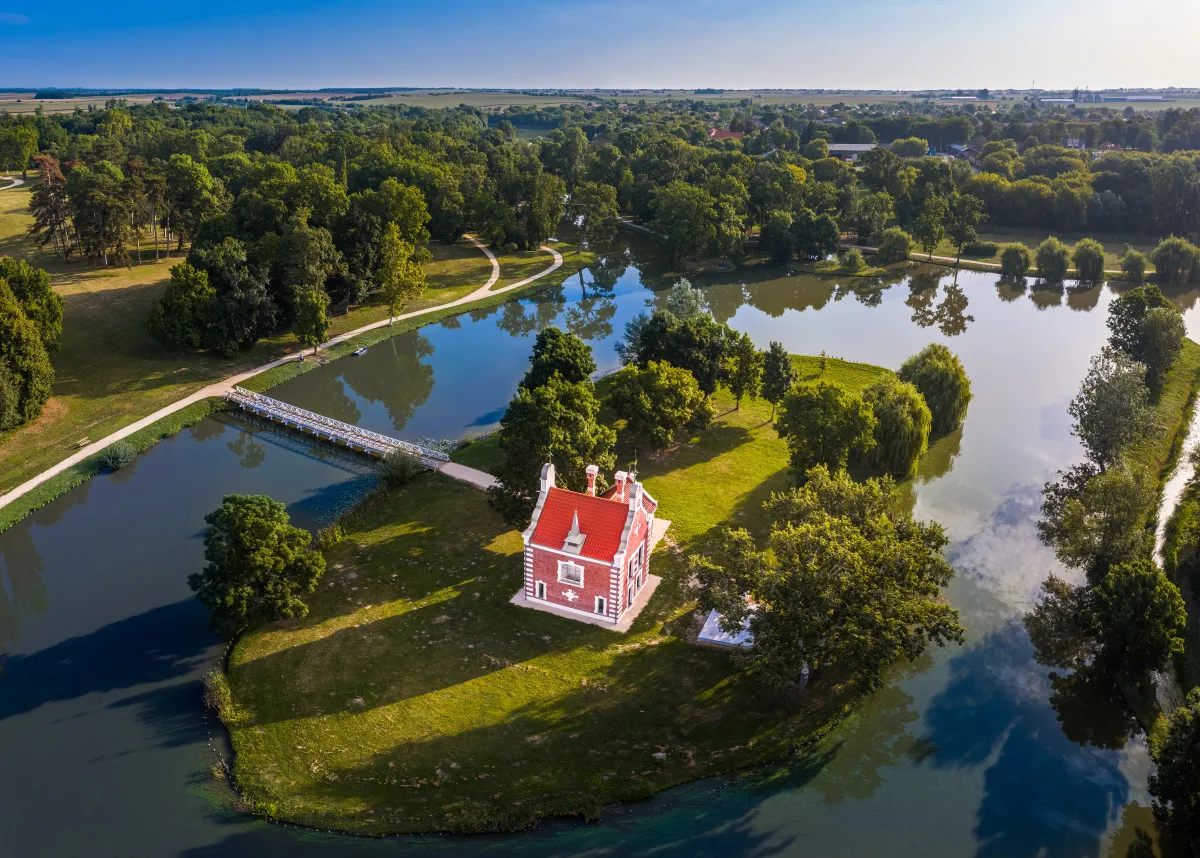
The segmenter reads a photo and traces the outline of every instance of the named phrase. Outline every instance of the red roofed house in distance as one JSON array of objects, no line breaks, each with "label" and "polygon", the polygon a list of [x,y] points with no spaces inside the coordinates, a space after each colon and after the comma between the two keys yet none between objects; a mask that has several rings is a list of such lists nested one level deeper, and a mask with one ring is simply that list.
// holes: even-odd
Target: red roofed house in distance
[{"label": "red roofed house in distance", "polygon": [[524,532],[524,588],[511,600],[518,605],[547,611],[566,617],[626,631],[652,595],[661,579],[649,574],[650,553],[670,522],[656,518],[657,503],[632,473],[616,471],[612,488],[599,497],[595,492],[598,466],[587,466],[588,489],[585,494],[556,486],[554,464],[547,464],[542,468],[540,491],[529,527]]}]

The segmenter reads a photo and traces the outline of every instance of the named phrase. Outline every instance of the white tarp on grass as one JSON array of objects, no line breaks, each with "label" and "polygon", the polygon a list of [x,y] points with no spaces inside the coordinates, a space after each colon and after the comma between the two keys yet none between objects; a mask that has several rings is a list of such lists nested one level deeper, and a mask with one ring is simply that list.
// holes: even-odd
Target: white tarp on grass
[{"label": "white tarp on grass", "polygon": [[734,633],[728,633],[722,630],[720,623],[721,615],[714,609],[709,613],[697,638],[699,642],[728,647],[749,647],[752,643],[753,638],[749,630],[749,616],[744,620],[740,629]]}]

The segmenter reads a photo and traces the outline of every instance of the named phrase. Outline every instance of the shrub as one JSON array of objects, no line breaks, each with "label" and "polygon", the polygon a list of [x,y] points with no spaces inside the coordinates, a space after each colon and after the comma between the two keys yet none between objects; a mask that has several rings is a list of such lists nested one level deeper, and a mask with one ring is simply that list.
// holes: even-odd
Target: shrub
[{"label": "shrub", "polygon": [[120,440],[107,447],[100,453],[99,460],[102,467],[109,472],[115,472],[132,463],[138,455],[138,450],[128,441]]},{"label": "shrub", "polygon": [[988,241],[975,241],[964,244],[962,252],[964,256],[980,258],[989,258],[995,256],[999,250],[999,246],[996,242]]},{"label": "shrub", "polygon": [[862,457],[865,463],[899,477],[905,477],[915,473],[920,457],[925,452],[932,423],[932,415],[923,397],[916,387],[890,375],[879,380],[864,391],[863,398],[872,409],[876,420],[874,432],[875,446]]},{"label": "shrub", "polygon": [[1036,252],[1037,270],[1040,277],[1045,280],[1053,282],[1059,282],[1065,279],[1069,269],[1070,251],[1068,247],[1055,237],[1051,236],[1043,241],[1038,247]]},{"label": "shrub", "polygon": [[1156,268],[1158,281],[1169,284],[1180,284],[1195,280],[1197,273],[1197,264],[1200,259],[1200,249],[1183,239],[1173,236],[1160,242],[1151,254],[1150,258]]},{"label": "shrub", "polygon": [[959,427],[964,419],[971,396],[970,382],[958,357],[944,345],[932,344],[904,362],[898,374],[900,379],[915,386],[924,398],[932,416],[932,429],[939,433],[951,432]]},{"label": "shrub", "polygon": [[842,255],[841,262],[841,266],[844,271],[853,272],[860,271],[867,266],[859,249],[855,248],[850,248]]},{"label": "shrub", "polygon": [[408,484],[426,470],[425,466],[421,459],[401,449],[395,449],[384,456],[379,465],[379,470],[383,483],[392,489]]},{"label": "shrub", "polygon": [[1022,244],[1016,243],[1007,245],[1001,253],[1001,272],[1003,276],[1015,278],[1023,277],[1028,273],[1031,263],[1031,253],[1028,247]]},{"label": "shrub", "polygon": [[1073,249],[1073,261],[1080,280],[1091,282],[1099,282],[1104,279],[1105,267],[1105,254],[1103,246],[1093,239],[1086,238],[1079,241]]},{"label": "shrub", "polygon": [[1147,263],[1147,257],[1142,253],[1132,248],[1127,247],[1125,252],[1120,261],[1121,270],[1126,278],[1139,283],[1144,281]]},{"label": "shrub", "polygon": [[220,668],[213,668],[203,676],[203,700],[204,706],[215,714],[227,728],[232,728],[245,719],[246,712],[235,703],[226,675]]},{"label": "shrub", "polygon": [[880,264],[885,265],[907,260],[912,250],[913,240],[910,235],[898,227],[890,227],[883,232],[882,240],[876,258]]},{"label": "shrub", "polygon": [[1104,279],[1104,245],[1095,239],[1080,239],[1075,245],[1072,255],[1075,265],[1075,270],[1079,272],[1079,279],[1091,283],[1098,283]]}]

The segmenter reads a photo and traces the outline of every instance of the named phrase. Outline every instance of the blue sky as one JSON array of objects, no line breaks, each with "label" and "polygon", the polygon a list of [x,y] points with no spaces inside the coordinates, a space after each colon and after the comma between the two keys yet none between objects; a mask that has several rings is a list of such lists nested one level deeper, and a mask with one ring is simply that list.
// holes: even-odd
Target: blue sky
[{"label": "blue sky", "polygon": [[581,0],[491,0],[410,0],[406,2],[302,0],[211,0],[195,3],[0,0],[0,86],[183,87],[457,86],[464,87],[823,87],[827,88],[1026,87],[1198,86],[1200,73],[1193,44],[1200,29],[1200,0],[919,0]]}]

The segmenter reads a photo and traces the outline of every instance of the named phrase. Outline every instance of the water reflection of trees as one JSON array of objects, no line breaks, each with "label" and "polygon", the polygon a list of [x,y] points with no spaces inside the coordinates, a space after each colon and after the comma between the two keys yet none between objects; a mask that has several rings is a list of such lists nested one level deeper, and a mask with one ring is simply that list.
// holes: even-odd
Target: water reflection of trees
[{"label": "water reflection of trees", "polygon": [[370,402],[383,404],[396,431],[401,431],[413,415],[416,409],[427,401],[434,387],[434,368],[425,362],[434,352],[434,347],[427,338],[418,332],[410,332],[390,339],[372,348],[370,361],[342,361],[345,366],[342,377],[355,394]]},{"label": "water reflection of trees", "polygon": [[1064,288],[1061,282],[1055,283],[1039,280],[1034,283],[1029,293],[1031,301],[1038,310],[1043,310],[1062,305],[1064,294]]},{"label": "water reflection of trees", "polygon": [[889,677],[889,685],[859,705],[854,715],[838,729],[822,752],[829,759],[819,776],[810,785],[827,805],[835,806],[847,800],[862,801],[869,799],[884,782],[886,770],[905,764],[920,763],[932,751],[928,744],[910,732],[910,727],[919,721],[914,698],[900,687],[901,683],[929,670],[934,662],[925,655],[915,663],[902,666]]},{"label": "water reflection of trees", "polygon": [[1023,296],[1026,292],[1027,286],[1027,282],[1025,278],[1013,278],[1001,277],[995,285],[999,299],[1006,303],[1010,303],[1014,302]]},{"label": "water reflection of trees", "polygon": [[930,272],[918,272],[909,279],[910,294],[905,304],[913,310],[912,321],[922,328],[937,326],[944,336],[956,336],[966,331],[968,323],[973,322],[974,317],[966,313],[969,302],[965,292],[957,283],[957,269],[952,281],[941,286],[942,300],[937,302],[942,275]]},{"label": "water reflection of trees", "polygon": [[1067,288],[1067,306],[1076,311],[1089,312],[1097,307],[1103,287],[1099,284],[1077,284]]},{"label": "water reflection of trees", "polygon": [[503,305],[497,324],[500,329],[515,337],[524,337],[549,325],[559,316],[567,302],[562,283],[552,289],[539,294],[533,299],[507,302]]},{"label": "water reflection of trees", "polygon": [[36,547],[32,532],[35,523],[27,517],[0,535],[0,570],[4,574],[0,579],[0,649],[7,650],[17,646],[21,625],[43,613],[49,607],[44,579],[44,563]]},{"label": "water reflection of trees", "polygon": [[1099,854],[1101,841],[1129,794],[1129,785],[1117,753],[1100,751],[1084,754],[1057,728],[1054,711],[1045,705],[1050,682],[1038,680],[1029,666],[1031,646],[1022,626],[1015,621],[990,634],[977,645],[951,659],[949,685],[934,698],[925,717],[929,740],[936,749],[929,759],[935,768],[968,769],[985,766],[983,799],[979,807],[975,833],[981,845],[976,855],[982,858],[1012,858],[1016,856],[1093,856]]},{"label": "water reflection of trees", "polygon": [[241,467],[248,469],[256,468],[266,460],[266,450],[264,446],[256,437],[252,431],[244,431],[238,433],[233,441],[227,442],[226,447],[238,457]]}]

